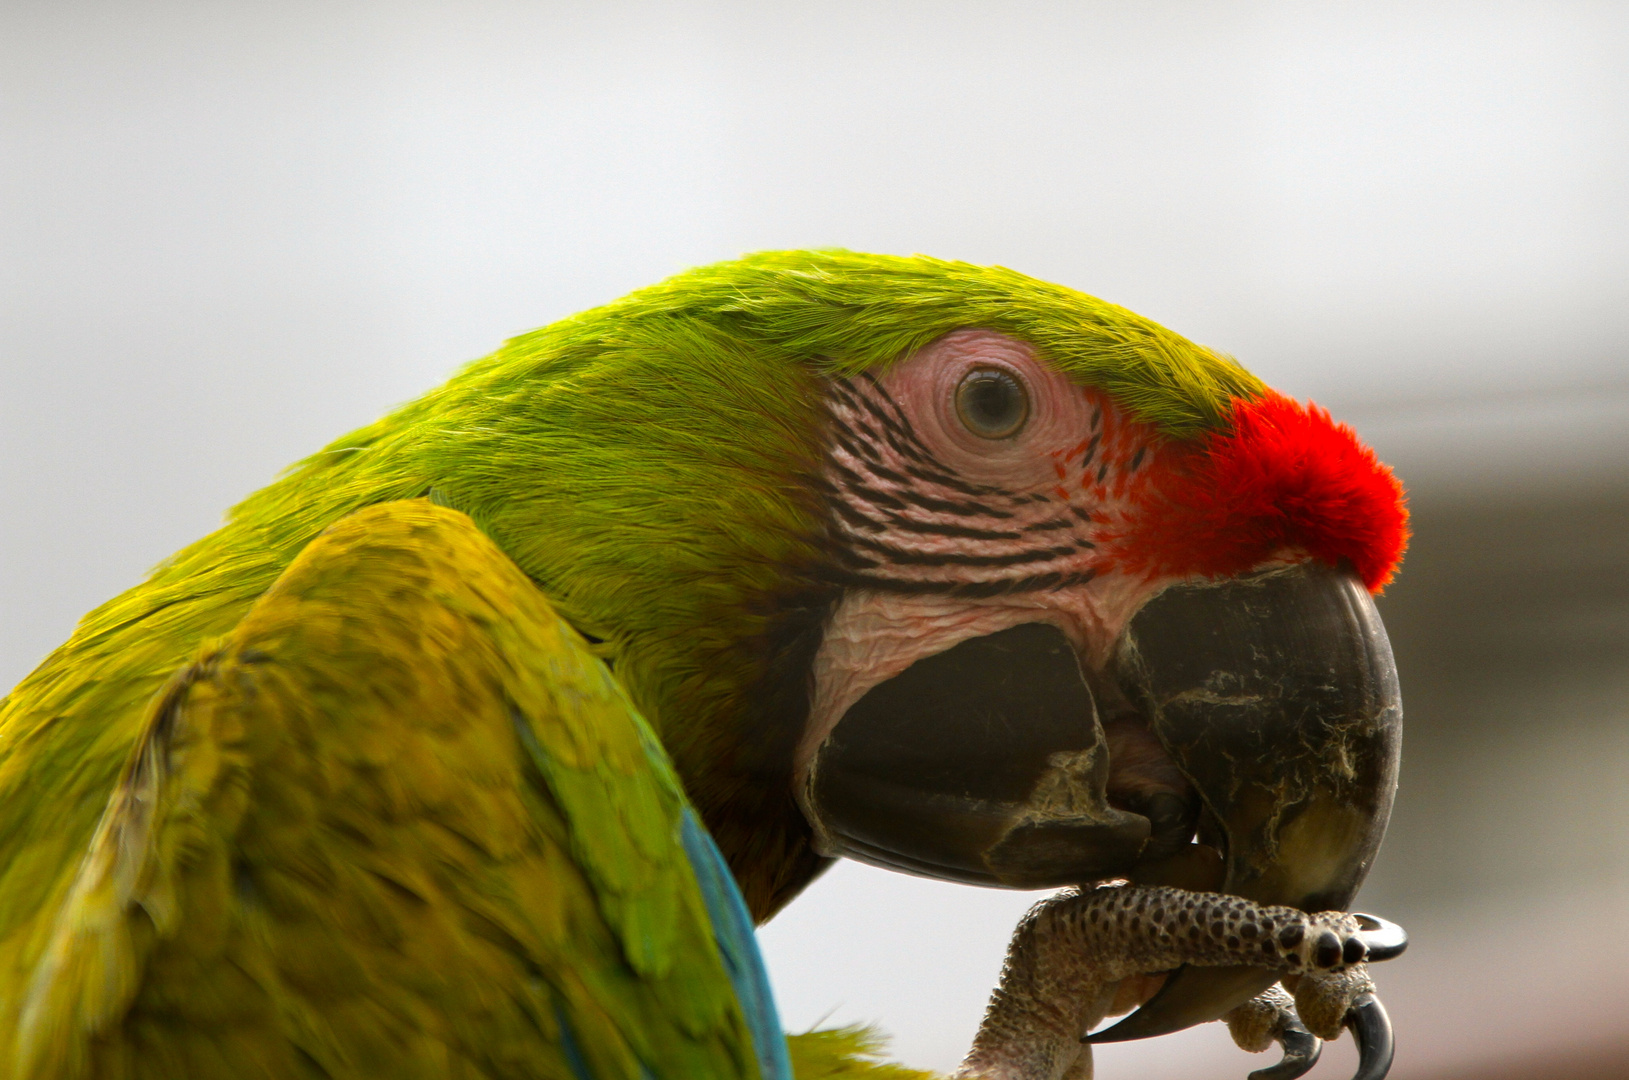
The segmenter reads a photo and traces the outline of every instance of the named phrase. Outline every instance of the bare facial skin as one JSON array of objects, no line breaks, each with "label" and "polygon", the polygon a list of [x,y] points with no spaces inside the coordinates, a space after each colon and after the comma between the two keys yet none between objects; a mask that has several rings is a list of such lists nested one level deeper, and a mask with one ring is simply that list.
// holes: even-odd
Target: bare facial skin
[{"label": "bare facial skin", "polygon": [[[1029,345],[993,331],[965,330],[947,334],[874,380],[862,376],[837,388],[830,405],[834,423],[827,478],[841,503],[836,525],[855,556],[858,579],[833,615],[814,665],[815,700],[794,760],[799,791],[815,752],[847,710],[873,687],[958,643],[1027,622],[1054,625],[1068,637],[1104,709],[1118,694],[1101,675],[1117,636],[1142,603],[1170,581],[1121,570],[1107,540],[1133,511],[1129,479],[1160,450],[1153,430],[1131,419],[1103,393],[1078,386],[1041,364]],[[1104,717],[1112,764],[1110,798],[1186,789],[1181,776],[1140,724]],[[1008,438],[988,439],[972,432],[957,409],[957,390],[972,372],[996,371],[1017,381],[1027,394],[1028,416],[1020,431]]]}]

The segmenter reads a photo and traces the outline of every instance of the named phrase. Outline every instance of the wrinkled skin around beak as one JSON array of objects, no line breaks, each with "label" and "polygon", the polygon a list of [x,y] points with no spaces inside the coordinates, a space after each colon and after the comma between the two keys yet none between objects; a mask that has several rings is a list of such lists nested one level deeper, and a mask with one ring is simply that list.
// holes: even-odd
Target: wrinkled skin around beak
[{"label": "wrinkled skin around beak", "polygon": [[[1222,581],[1172,586],[1145,605],[1122,634],[1106,677],[1114,682],[1193,789],[1182,796],[1162,795],[1133,808],[1112,805],[1107,793],[1112,761],[1087,680],[1064,633],[1052,626],[1029,622],[962,643],[919,662],[869,692],[844,715],[814,756],[801,796],[825,852],[942,879],[1021,888],[1045,888],[1114,878],[1220,891],[1312,912],[1346,908],[1366,874],[1385,830],[1395,790],[1401,735],[1401,709],[1391,650],[1371,597],[1351,571],[1306,563]],[[1276,974],[1257,968],[1184,968],[1138,1011],[1092,1041],[1148,1037],[1214,1019],[1274,983]]]}]

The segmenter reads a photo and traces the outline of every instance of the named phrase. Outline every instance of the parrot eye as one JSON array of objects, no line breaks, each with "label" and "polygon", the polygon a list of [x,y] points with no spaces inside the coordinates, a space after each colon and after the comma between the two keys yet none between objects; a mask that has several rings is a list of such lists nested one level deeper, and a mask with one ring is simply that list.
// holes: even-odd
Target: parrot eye
[{"label": "parrot eye", "polygon": [[988,439],[1004,439],[1017,434],[1026,423],[1030,412],[1029,396],[1022,382],[1006,371],[994,368],[979,368],[968,373],[957,387],[955,398],[957,413],[964,426],[975,435]]}]

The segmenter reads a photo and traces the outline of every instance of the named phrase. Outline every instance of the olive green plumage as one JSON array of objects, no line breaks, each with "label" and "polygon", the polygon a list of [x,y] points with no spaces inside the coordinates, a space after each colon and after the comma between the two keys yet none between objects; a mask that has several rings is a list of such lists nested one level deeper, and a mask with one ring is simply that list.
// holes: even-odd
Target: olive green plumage
[{"label": "olive green plumage", "polygon": [[35,960],[30,977],[4,983],[5,1014],[21,1021],[0,1035],[0,1056],[23,1078],[126,1077],[518,1077],[754,1076],[751,1041],[713,940],[707,911],[680,840],[684,799],[664,756],[614,680],[518,569],[461,515],[417,500],[381,504],[345,518],[308,546],[227,638],[205,645],[146,709],[140,740],[72,886],[23,951]]},{"label": "olive green plumage", "polygon": [[1053,365],[1102,388],[1171,437],[1186,437],[1218,422],[1231,396],[1259,394],[1261,385],[1236,365],[1118,307],[999,268],[838,252],[768,253],[696,270],[514,340],[432,392],[320,451],[232,510],[225,525],[159,566],[148,580],[90,613],[69,640],[0,703],[0,1007],[14,1008],[156,694],[207,640],[231,633],[258,598],[324,528],[371,505],[426,496],[469,515],[606,661],[670,753],[686,791],[727,856],[756,918],[767,918],[821,868],[786,786],[772,781],[807,706],[789,673],[807,661],[835,593],[824,577],[823,514],[813,481],[821,456],[821,378],[885,364],[946,331],[970,325],[997,329],[1032,342]]}]

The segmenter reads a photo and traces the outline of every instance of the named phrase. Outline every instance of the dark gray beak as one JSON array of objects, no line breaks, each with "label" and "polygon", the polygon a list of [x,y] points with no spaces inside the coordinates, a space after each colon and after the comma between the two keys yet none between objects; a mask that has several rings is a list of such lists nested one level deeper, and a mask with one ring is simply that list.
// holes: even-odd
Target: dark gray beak
[{"label": "dark gray beak", "polygon": [[[1055,626],[1026,624],[960,643],[874,688],[848,711],[816,753],[801,797],[822,850],[921,875],[985,885],[1040,888],[1114,878],[1213,889],[1311,911],[1346,908],[1368,870],[1385,829],[1395,789],[1401,736],[1401,706],[1390,647],[1370,595],[1351,571],[1308,563],[1219,582],[1174,586],[1149,602],[1122,635],[1110,675],[1193,788],[1186,803],[1168,795],[1133,812],[1108,801],[1109,755],[1092,696],[1070,643]],[[1263,968],[1182,969],[1141,1009],[1093,1041],[1147,1037],[1217,1018],[1277,980]]]},{"label": "dark gray beak", "polygon": [[[1392,653],[1372,598],[1353,573],[1314,564],[1206,585],[1182,585],[1157,596],[1134,619],[1121,642],[1117,664],[1120,681],[1202,799],[1199,838],[1223,851],[1225,869],[1218,891],[1313,912],[1347,909],[1366,875],[1384,834],[1396,789],[1403,714]],[[1095,1042],[1149,1037],[1216,1019],[1277,981],[1275,973],[1253,968],[1188,968],[1175,973],[1156,996],[1125,1020],[1091,1039]]]},{"label": "dark gray beak", "polygon": [[1149,835],[1148,819],[1108,806],[1105,791],[1110,762],[1104,736],[1072,645],[1061,631],[1047,624],[1024,624],[968,641],[919,662],[870,691],[848,711],[816,754],[807,782],[805,803],[824,851],[924,876],[991,886],[1042,888],[1118,874],[1135,862]]}]

